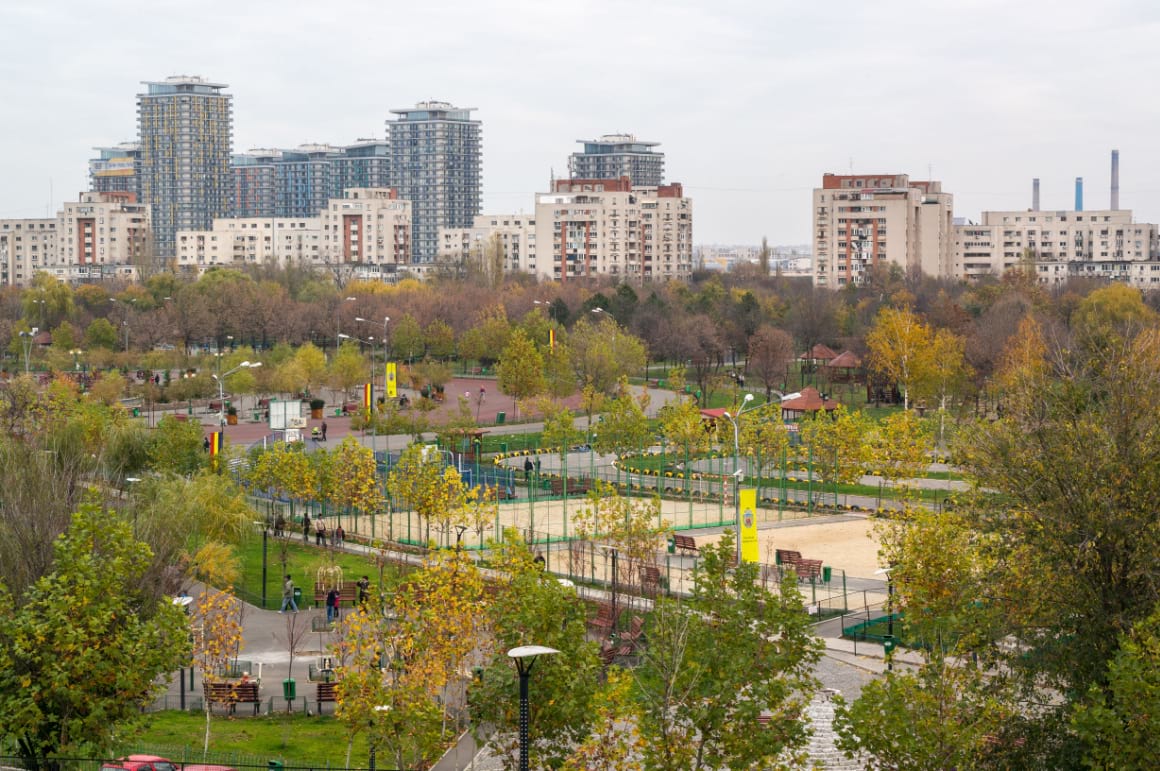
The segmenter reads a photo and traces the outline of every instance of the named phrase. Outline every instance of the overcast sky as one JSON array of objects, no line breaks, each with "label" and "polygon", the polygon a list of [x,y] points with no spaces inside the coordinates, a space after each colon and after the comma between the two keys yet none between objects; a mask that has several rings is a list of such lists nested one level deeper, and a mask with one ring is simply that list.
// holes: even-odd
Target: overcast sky
[{"label": "overcast sky", "polygon": [[1108,206],[1110,148],[1121,151],[1121,203],[1143,221],[1160,221],[1160,52],[1160,5],[1153,0],[1047,1],[977,0],[783,2],[779,0],[567,0],[421,0],[417,2],[193,0],[1,0],[0,5],[0,217],[39,216],[86,188],[91,147],[136,139],[135,97],[143,81],[184,73],[226,83],[234,99],[234,151],[383,136],[388,110],[432,98],[475,109],[483,125],[484,212],[530,211],[553,171],[562,176],[578,139],[623,131],[662,144],[668,181],[681,181],[694,200],[694,234],[697,243],[808,243],[811,192],[824,172],[905,173],[924,180],[929,169],[955,197],[955,215],[976,219],[982,210],[1028,207],[1032,176],[1042,178],[1042,208],[1071,208],[1075,176],[1084,176],[1088,209]]}]

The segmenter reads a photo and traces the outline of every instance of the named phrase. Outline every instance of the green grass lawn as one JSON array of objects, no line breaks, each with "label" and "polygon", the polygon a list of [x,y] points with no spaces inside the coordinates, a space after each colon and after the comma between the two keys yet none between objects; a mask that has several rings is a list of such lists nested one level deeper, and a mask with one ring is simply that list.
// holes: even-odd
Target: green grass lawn
[{"label": "green grass lawn", "polygon": [[[330,715],[309,717],[299,713],[236,717],[216,715],[212,718],[208,757],[202,754],[205,731],[205,713],[166,711],[149,714],[146,730],[132,743],[126,745],[125,751],[146,749],[177,762],[209,762],[230,765],[263,765],[269,760],[281,760],[285,765],[320,768],[344,768],[348,740],[345,726]],[[360,734],[355,740],[351,755],[351,767],[366,768],[368,763],[368,749],[365,736]]]},{"label": "green grass lawn", "polygon": [[[313,535],[309,546],[303,545],[300,532],[291,531],[290,539],[276,539],[271,536],[268,540],[267,569],[267,609],[277,609],[281,601],[282,572],[281,555],[284,546],[287,554],[287,571],[297,586],[302,588],[305,601],[309,604],[313,598],[313,587],[318,569],[332,562],[342,568],[344,581],[353,583],[364,574],[369,576],[373,584],[377,583],[379,572],[374,560],[355,554],[313,546]],[[234,588],[240,597],[256,605],[261,605],[262,539],[260,534],[248,538],[237,548],[242,570]],[[397,573],[392,566],[387,566],[385,578],[389,584]]]}]

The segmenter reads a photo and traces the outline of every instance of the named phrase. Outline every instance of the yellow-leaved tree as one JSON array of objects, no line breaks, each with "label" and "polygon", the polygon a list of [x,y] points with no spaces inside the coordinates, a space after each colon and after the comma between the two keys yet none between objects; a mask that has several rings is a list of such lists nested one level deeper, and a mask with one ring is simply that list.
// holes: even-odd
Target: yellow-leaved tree
[{"label": "yellow-leaved tree", "polygon": [[879,312],[871,329],[867,335],[866,342],[869,349],[869,366],[903,391],[904,409],[909,409],[910,394],[916,383],[924,378],[929,361],[931,334],[929,327],[920,316],[908,307],[896,308],[885,305]]}]

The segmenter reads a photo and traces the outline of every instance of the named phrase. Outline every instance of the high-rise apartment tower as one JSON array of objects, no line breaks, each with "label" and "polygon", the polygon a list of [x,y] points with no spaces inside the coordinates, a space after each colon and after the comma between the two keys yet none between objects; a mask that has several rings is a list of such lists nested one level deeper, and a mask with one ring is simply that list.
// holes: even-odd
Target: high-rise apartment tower
[{"label": "high-rise apartment tower", "polygon": [[466,228],[471,226],[475,217],[481,211],[481,122],[471,118],[472,108],[459,108],[445,102],[425,101],[408,108],[390,110],[398,118],[387,120],[387,138],[390,148],[391,187],[396,188],[399,198],[412,203],[413,229],[413,254],[415,262],[431,262],[438,256],[438,231],[440,227]]},{"label": "high-rise apartment tower", "polygon": [[576,140],[584,146],[583,151],[574,153],[569,157],[569,172],[572,179],[607,179],[618,180],[626,175],[633,186],[643,186],[658,187],[664,185],[664,154],[652,149],[660,143],[637,140],[633,135],[612,134],[593,140]]},{"label": "high-rise apartment tower", "polygon": [[146,91],[137,96],[140,151],[141,200],[151,208],[156,255],[164,257],[175,255],[174,236],[177,230],[209,229],[215,217],[225,216],[229,209],[231,188],[232,96],[224,93],[227,84],[212,83],[198,76],[173,76],[161,81],[145,81]]}]

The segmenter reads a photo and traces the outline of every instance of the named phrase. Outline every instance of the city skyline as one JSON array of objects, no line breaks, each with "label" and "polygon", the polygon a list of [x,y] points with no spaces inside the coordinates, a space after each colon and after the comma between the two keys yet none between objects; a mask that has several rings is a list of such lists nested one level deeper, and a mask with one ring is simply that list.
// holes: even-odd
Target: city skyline
[{"label": "city skyline", "polygon": [[623,133],[658,142],[665,154],[665,181],[680,182],[697,204],[696,243],[804,243],[810,241],[810,194],[822,173],[909,174],[912,179],[935,178],[954,196],[955,216],[978,220],[982,211],[1029,208],[1032,177],[1041,178],[1042,209],[1070,209],[1074,178],[1083,176],[1088,206],[1104,206],[1109,196],[1108,151],[1121,152],[1121,205],[1142,221],[1160,221],[1160,153],[1151,136],[1160,108],[1135,86],[1160,70],[1160,58],[1150,48],[1160,11],[1141,1],[1101,6],[1032,2],[1014,8],[992,0],[973,0],[948,9],[906,1],[871,7],[847,2],[794,9],[738,2],[719,7],[676,1],[657,13],[653,4],[592,2],[577,10],[517,2],[391,8],[355,2],[341,16],[323,17],[310,7],[208,2],[191,15],[181,5],[156,4],[146,16],[128,2],[42,6],[17,0],[0,9],[0,96],[12,111],[0,134],[13,149],[0,176],[0,217],[43,216],[88,187],[87,162],[98,148],[136,139],[135,97],[142,81],[186,74],[232,84],[235,152],[316,142],[348,144],[362,137],[382,138],[391,107],[432,99],[476,107],[483,129],[483,213],[529,213],[552,176],[565,177],[577,138]]}]

